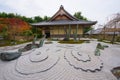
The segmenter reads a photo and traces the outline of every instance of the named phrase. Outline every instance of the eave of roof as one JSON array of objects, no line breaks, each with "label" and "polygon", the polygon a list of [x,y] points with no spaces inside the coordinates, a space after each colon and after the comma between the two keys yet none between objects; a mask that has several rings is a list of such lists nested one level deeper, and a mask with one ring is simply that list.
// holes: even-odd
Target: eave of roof
[{"label": "eave of roof", "polygon": [[58,21],[54,21],[42,22],[30,24],[33,26],[47,26],[60,25],[78,25],[76,24],[81,25],[93,25],[97,23],[97,21],[87,21],[81,20],[77,21],[63,20],[56,20]]},{"label": "eave of roof", "polygon": [[114,32],[116,33],[112,32],[106,32],[103,34],[120,34],[120,32]]}]

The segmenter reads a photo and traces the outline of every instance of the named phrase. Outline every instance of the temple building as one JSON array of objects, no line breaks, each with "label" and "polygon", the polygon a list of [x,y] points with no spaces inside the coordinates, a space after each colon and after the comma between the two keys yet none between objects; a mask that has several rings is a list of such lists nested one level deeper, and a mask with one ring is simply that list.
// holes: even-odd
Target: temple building
[{"label": "temple building", "polygon": [[73,37],[73,33],[77,32],[77,36],[80,37],[82,34],[83,36],[83,29],[87,27],[89,27],[96,24],[98,22],[96,21],[90,21],[80,20],[70,14],[66,11],[62,5],[61,5],[59,9],[48,21],[44,22],[35,23],[31,24],[32,26],[37,28],[41,28],[42,32],[42,34],[46,34],[46,37],[49,38],[49,37],[52,38],[60,38],[65,36],[66,31],[68,31],[69,29],[70,37]]}]

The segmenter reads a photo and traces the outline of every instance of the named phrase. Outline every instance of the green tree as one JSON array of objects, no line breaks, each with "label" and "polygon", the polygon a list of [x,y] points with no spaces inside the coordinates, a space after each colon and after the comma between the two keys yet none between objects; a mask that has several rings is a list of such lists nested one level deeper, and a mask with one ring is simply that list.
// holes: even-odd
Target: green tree
[{"label": "green tree", "polygon": [[[84,20],[87,21],[88,19],[80,14],[83,14],[80,12],[75,12],[74,17],[75,17],[80,20]],[[83,33],[85,33],[92,29],[89,25],[87,28],[86,26],[83,30]]]},{"label": "green tree", "polygon": [[42,36],[42,30],[38,28],[34,27],[31,28],[34,35],[35,37],[37,35],[38,38],[41,38]]},{"label": "green tree", "polygon": [[8,18],[14,18],[15,16],[15,14],[13,13],[9,13],[8,15],[7,13]]},{"label": "green tree", "polygon": [[26,22],[30,23],[34,23],[35,21],[31,18],[27,18],[27,21]]},{"label": "green tree", "polygon": [[1,13],[0,14],[0,18],[7,18],[7,13],[3,12]]},{"label": "green tree", "polygon": [[44,15],[43,21],[48,21],[50,18],[51,17],[45,16]]},{"label": "green tree", "polygon": [[7,39],[8,38],[8,34],[7,27],[3,27],[1,32],[0,33],[1,37],[2,35],[4,39]]},{"label": "green tree", "polygon": [[31,36],[33,34],[31,30],[27,30],[23,32],[23,35],[25,35],[27,40],[29,40],[29,36]]},{"label": "green tree", "polygon": [[26,22],[31,23],[39,22],[43,21],[47,21],[51,18],[47,16],[45,16],[43,18],[39,16],[32,17],[28,17],[19,15],[16,13],[17,14],[11,13],[0,12],[0,18],[17,18],[21,19]]},{"label": "green tree", "polygon": [[39,16],[35,16],[34,19],[35,22],[40,22],[44,20]]},{"label": "green tree", "polygon": [[83,33],[89,32],[88,31],[93,29],[94,28],[87,26],[89,27],[87,27],[83,29]]},{"label": "green tree", "polygon": [[80,20],[87,20],[87,18],[81,15],[81,12],[75,12],[74,16]]}]

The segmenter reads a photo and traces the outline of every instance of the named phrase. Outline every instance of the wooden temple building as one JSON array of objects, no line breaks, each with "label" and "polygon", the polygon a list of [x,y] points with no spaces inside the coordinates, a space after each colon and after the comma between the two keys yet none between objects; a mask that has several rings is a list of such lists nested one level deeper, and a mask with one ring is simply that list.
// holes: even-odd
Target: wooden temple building
[{"label": "wooden temple building", "polygon": [[87,27],[89,27],[97,23],[97,21],[90,21],[80,20],[70,14],[66,11],[62,5],[61,5],[59,9],[48,21],[44,22],[35,23],[31,24],[32,26],[37,28],[41,28],[42,32],[42,34],[46,34],[46,37],[49,38],[49,37],[54,38],[60,38],[65,36],[65,29],[70,29],[70,37],[73,37],[73,34],[76,30],[77,32],[77,36],[80,37],[83,33],[83,29]]}]

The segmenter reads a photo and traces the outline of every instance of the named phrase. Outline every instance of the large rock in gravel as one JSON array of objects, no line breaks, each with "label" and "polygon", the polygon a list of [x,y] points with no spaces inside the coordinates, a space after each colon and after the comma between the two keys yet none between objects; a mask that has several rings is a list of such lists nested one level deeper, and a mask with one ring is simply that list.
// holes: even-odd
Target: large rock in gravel
[{"label": "large rock in gravel", "polygon": [[111,70],[114,75],[115,75],[118,80],[120,80],[120,66],[118,67],[116,67]]},{"label": "large rock in gravel", "polygon": [[39,45],[37,44],[27,44],[25,47],[18,50],[19,52],[23,52],[28,51],[34,48],[39,48]]},{"label": "large rock in gravel", "polygon": [[4,61],[10,61],[16,59],[21,56],[21,52],[1,52],[0,55],[0,59]]}]

